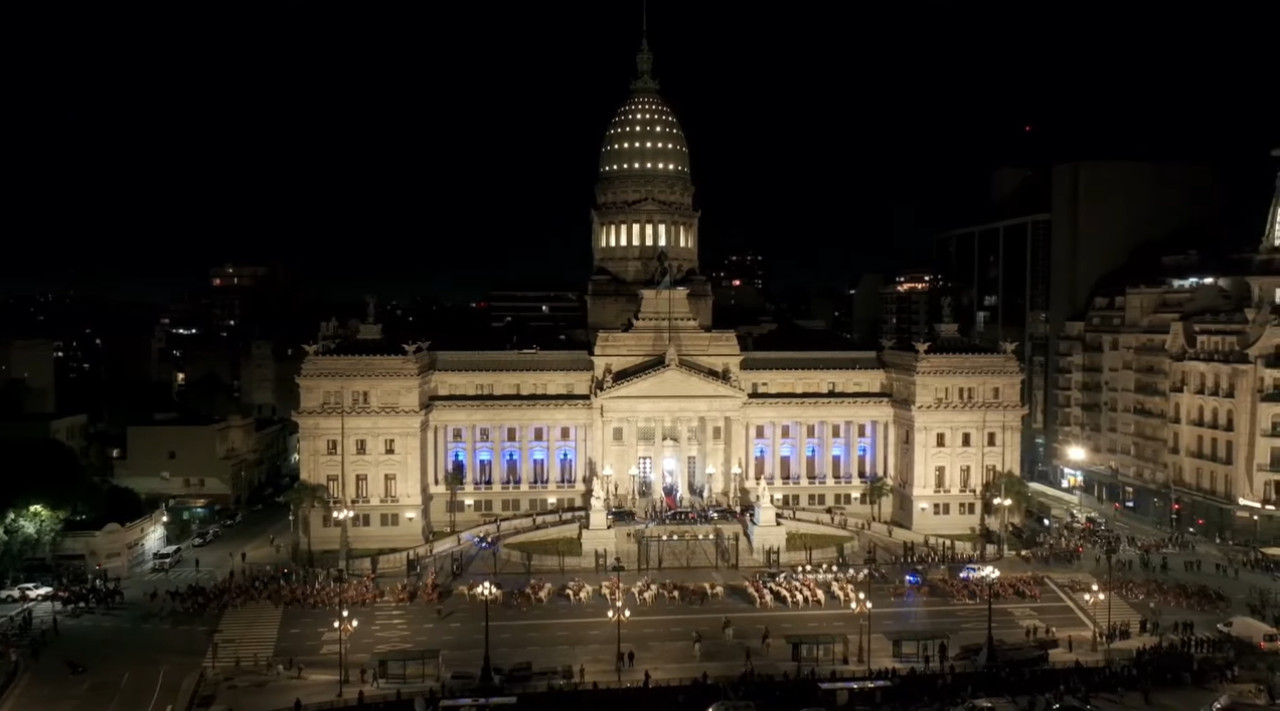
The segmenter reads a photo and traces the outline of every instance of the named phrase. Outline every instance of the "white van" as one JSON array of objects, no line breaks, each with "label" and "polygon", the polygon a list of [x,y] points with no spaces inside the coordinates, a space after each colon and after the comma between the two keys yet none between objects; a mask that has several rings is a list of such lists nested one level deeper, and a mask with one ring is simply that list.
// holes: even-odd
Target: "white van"
[{"label": "white van", "polygon": [[158,571],[168,570],[176,566],[181,561],[182,547],[178,545],[174,545],[165,548],[153,554],[152,563],[152,569]]},{"label": "white van", "polygon": [[1216,626],[1219,631],[1250,643],[1258,645],[1261,650],[1269,652],[1280,652],[1280,633],[1273,627],[1256,619],[1244,616],[1234,616]]}]

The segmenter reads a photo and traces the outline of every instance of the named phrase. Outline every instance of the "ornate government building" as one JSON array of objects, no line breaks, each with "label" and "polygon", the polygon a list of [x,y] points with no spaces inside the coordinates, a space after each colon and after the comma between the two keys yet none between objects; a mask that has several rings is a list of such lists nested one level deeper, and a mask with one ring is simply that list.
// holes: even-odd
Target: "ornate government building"
[{"label": "ornate government building", "polygon": [[[401,548],[421,543],[427,531],[461,528],[492,518],[584,506],[597,477],[613,503],[643,509],[673,505],[750,504],[763,477],[778,507],[822,509],[835,506],[855,516],[868,512],[868,482],[884,477],[892,493],[879,504],[884,516],[926,533],[966,533],[978,530],[982,509],[979,493],[984,479],[1019,466],[1022,374],[1010,346],[995,354],[942,335],[933,344],[887,344],[884,351],[743,351],[734,332],[711,329],[711,290],[698,270],[699,230],[686,136],[660,96],[647,43],[638,55],[638,79],[604,134],[590,241],[596,267],[588,286],[589,351],[451,351],[385,341],[371,316],[358,338],[310,346],[300,377],[299,452],[303,479],[327,487],[336,511],[347,511],[351,548]],[[310,528],[316,549],[337,549],[340,531],[331,514],[316,510]]]}]

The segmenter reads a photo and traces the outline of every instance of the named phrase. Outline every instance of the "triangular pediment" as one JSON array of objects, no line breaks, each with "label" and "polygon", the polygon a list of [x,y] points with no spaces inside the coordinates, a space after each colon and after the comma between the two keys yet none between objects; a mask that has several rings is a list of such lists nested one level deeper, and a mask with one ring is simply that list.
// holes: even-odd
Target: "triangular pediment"
[{"label": "triangular pediment", "polygon": [[691,372],[678,366],[661,366],[652,371],[618,383],[601,393],[600,398],[665,398],[669,399],[690,398],[730,398],[745,399],[745,393],[729,384],[709,377]]}]

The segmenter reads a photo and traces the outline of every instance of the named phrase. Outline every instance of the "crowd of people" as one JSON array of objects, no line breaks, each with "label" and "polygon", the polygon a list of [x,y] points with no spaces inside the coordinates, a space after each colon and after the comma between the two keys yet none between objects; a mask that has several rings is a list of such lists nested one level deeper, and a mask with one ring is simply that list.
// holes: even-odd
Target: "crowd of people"
[{"label": "crowd of people", "polygon": [[305,571],[295,574],[279,571],[264,571],[239,575],[232,574],[211,584],[193,583],[162,591],[155,586],[149,594],[149,604],[157,608],[190,612],[217,613],[249,602],[266,601],[278,606],[317,609],[370,605],[379,602],[390,602],[396,604],[438,604],[443,592],[437,581],[437,570],[431,566],[423,579],[397,582],[385,587],[379,584],[373,574],[357,577],[334,576],[323,571]]}]

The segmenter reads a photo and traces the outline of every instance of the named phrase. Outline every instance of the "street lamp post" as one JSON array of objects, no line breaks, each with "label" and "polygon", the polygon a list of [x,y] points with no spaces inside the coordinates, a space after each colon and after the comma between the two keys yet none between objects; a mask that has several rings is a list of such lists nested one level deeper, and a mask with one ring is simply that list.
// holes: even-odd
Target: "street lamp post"
[{"label": "street lamp post", "polygon": [[1006,543],[1008,524],[1008,509],[1013,503],[1012,499],[1003,497],[1003,491],[1002,495],[997,497],[993,500],[993,504],[1001,509],[1002,515],[1002,524],[1000,538],[1000,553],[1001,557],[1006,553]]},{"label": "street lamp post", "polygon": [[490,631],[489,606],[491,598],[497,595],[498,589],[494,584],[487,580],[481,583],[474,594],[480,596],[484,603],[484,650],[479,682],[483,686],[492,686],[494,682],[491,663],[490,650]]},{"label": "street lamp post", "polygon": [[345,577],[347,569],[349,546],[349,521],[355,515],[354,511],[344,506],[332,513],[332,518],[338,521],[340,525],[339,556],[339,567]]},{"label": "street lamp post", "polygon": [[[1087,458],[1087,454],[1084,448],[1078,445],[1072,445],[1067,450],[1067,454],[1068,460],[1080,467]],[[1078,504],[1082,517],[1085,511],[1084,502],[1084,491],[1083,478],[1082,476],[1076,487]]]},{"label": "street lamp post", "polygon": [[[850,603],[850,608],[855,615],[866,614],[865,622],[866,632],[866,651],[865,660],[868,675],[871,675],[871,656],[870,652],[871,634],[871,611],[873,606],[869,596],[868,592],[859,591]],[[856,663],[860,664],[864,663],[863,630],[863,619],[859,616],[859,632]],[[868,591],[870,587],[871,574],[868,570]]]},{"label": "street lamp post", "polygon": [[607,612],[607,618],[616,623],[616,645],[615,662],[617,681],[621,684],[622,662],[621,635],[622,623],[630,618],[631,612],[625,605],[625,591],[621,585],[621,575],[616,578],[618,582],[616,598],[609,601],[610,606]]},{"label": "street lamp post", "polygon": [[1098,652],[1098,640],[1097,621],[1095,609],[1095,603],[1107,600],[1107,595],[1099,590],[1098,586],[1096,583],[1091,586],[1091,591],[1084,593],[1084,598],[1090,609],[1090,616],[1092,621],[1093,631],[1091,642],[1091,652]]},{"label": "street lamp post", "polygon": [[350,616],[348,610],[344,608],[341,612],[340,618],[334,620],[332,624],[339,634],[338,643],[339,668],[338,679],[338,697],[343,697],[344,685],[347,681],[346,655],[344,649],[344,642],[358,625],[358,620]]},{"label": "street lamp post", "polygon": [[987,623],[986,656],[985,666],[989,668],[995,666],[997,654],[993,632],[993,612],[994,584],[1000,575],[1000,571],[996,568],[988,566],[983,572],[981,576],[986,581],[988,602],[987,609]]}]

